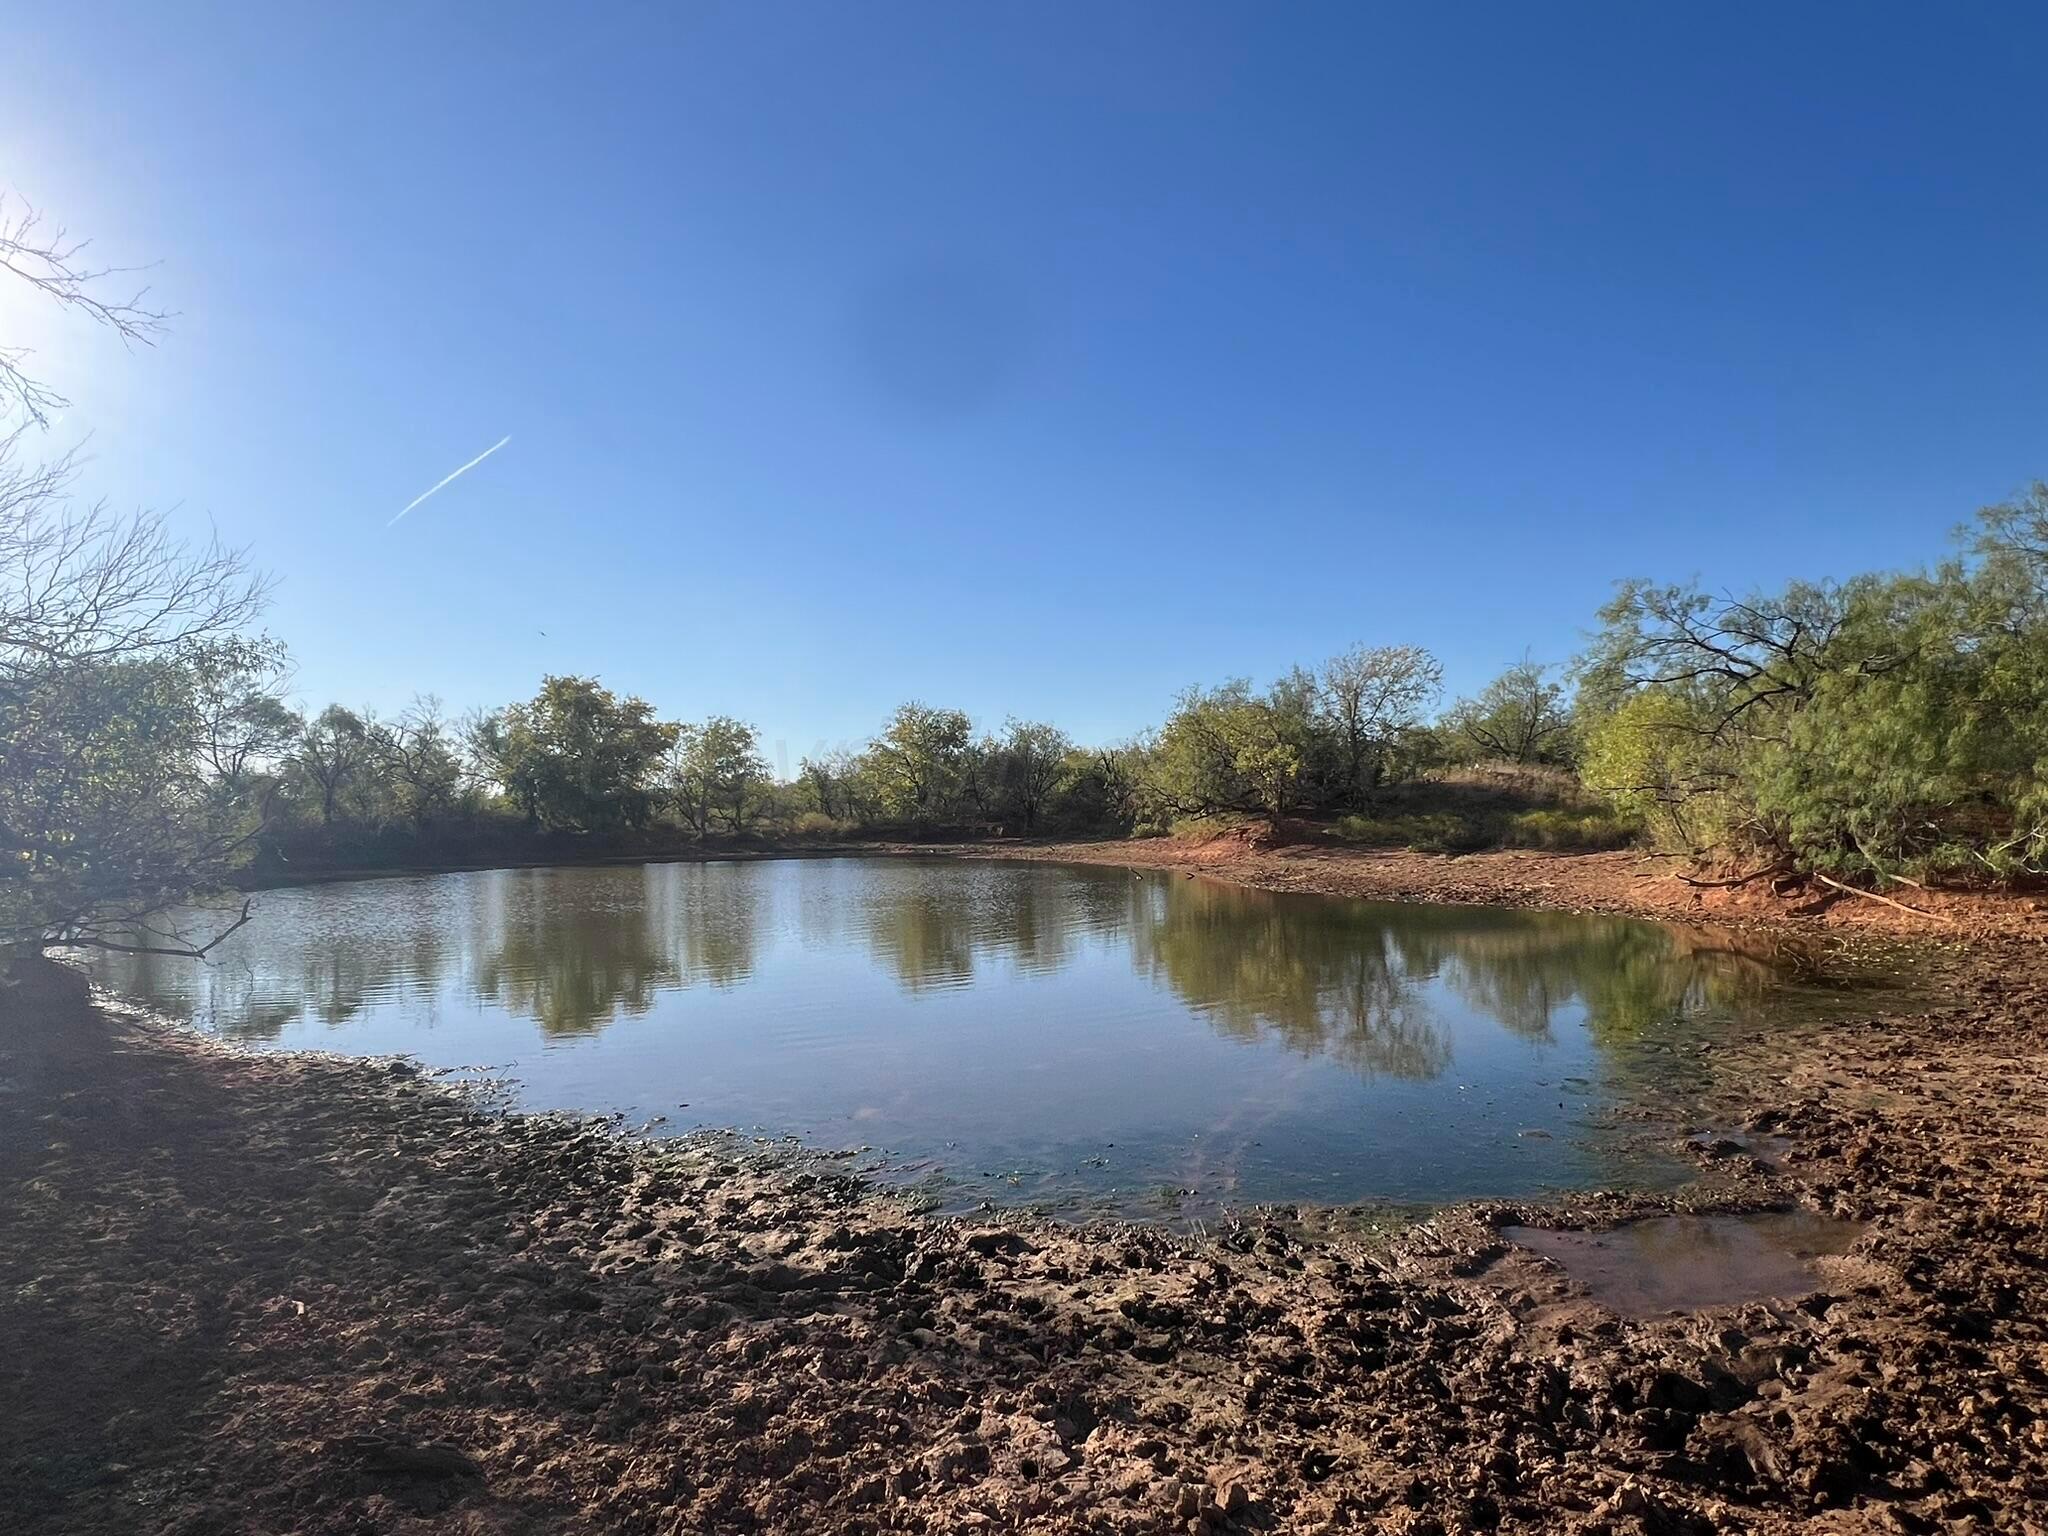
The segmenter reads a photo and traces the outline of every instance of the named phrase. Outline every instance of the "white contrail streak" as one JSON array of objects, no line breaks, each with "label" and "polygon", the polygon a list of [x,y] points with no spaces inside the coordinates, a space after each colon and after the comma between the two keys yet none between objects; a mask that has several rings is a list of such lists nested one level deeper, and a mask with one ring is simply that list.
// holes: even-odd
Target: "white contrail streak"
[{"label": "white contrail streak", "polygon": [[387,524],[387,528],[394,525],[412,510],[450,483],[478,465],[512,440],[509,434],[486,450],[445,477],[400,510]]}]

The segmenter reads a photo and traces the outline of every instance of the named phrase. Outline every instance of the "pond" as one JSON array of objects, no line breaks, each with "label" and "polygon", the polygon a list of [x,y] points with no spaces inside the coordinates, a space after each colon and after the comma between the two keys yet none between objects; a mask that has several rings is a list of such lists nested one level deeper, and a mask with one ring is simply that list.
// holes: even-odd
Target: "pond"
[{"label": "pond", "polygon": [[959,1210],[990,1201],[1153,1216],[1250,1202],[1417,1203],[1671,1182],[1683,1175],[1643,1131],[1644,1105],[1676,1088],[1704,1042],[1734,1024],[1810,1013],[1816,997],[1775,965],[1711,935],[1637,921],[1479,908],[1374,903],[1252,890],[1184,875],[1038,863],[852,857],[510,870],[382,879],[261,893],[253,920],[205,962],[102,954],[96,979],[165,1012],[249,1045],[411,1055],[430,1065],[505,1074],[523,1107],[623,1113],[667,1132],[714,1126],[860,1152],[854,1165]]}]

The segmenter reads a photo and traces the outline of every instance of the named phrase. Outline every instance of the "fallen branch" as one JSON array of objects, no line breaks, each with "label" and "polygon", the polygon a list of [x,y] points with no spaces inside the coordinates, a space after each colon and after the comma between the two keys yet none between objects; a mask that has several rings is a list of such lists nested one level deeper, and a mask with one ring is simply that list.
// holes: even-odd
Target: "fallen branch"
[{"label": "fallen branch", "polygon": [[1674,878],[1694,888],[1730,888],[1745,885],[1778,872],[1781,866],[1771,865],[1741,876],[1707,880],[1699,879],[1675,872]]},{"label": "fallen branch", "polygon": [[1865,890],[1846,884],[1824,874],[1815,873],[1814,878],[1826,885],[1846,894],[1856,896],[1883,904],[1897,910],[1945,924],[1953,925],[1953,918],[1919,909],[1878,893]]}]

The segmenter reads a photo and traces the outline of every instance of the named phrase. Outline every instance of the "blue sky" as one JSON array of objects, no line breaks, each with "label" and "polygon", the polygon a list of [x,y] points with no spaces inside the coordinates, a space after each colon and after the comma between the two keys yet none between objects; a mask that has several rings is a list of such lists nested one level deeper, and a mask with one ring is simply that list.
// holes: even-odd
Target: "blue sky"
[{"label": "blue sky", "polygon": [[[425,689],[462,708],[528,694],[543,671],[593,672],[679,716],[740,712],[789,754],[866,735],[902,697],[1060,721],[1084,739],[1112,739],[1159,718],[1179,687],[1311,661],[1356,641],[1427,644],[1464,688],[1522,654],[1568,657],[1614,578],[1641,573],[1737,586],[1930,559],[1970,511],[2048,473],[2048,122],[2037,102],[2048,14],[2029,7],[1144,5],[176,6],[77,3],[13,19],[0,121],[0,182],[94,240],[103,259],[153,263],[154,296],[180,316],[159,348],[134,354],[0,292],[0,334],[29,339],[76,403],[54,438],[91,437],[90,489],[247,543],[280,583],[270,623],[298,656],[300,696],[395,707]],[[403,504],[508,433],[505,448],[389,528]]]}]

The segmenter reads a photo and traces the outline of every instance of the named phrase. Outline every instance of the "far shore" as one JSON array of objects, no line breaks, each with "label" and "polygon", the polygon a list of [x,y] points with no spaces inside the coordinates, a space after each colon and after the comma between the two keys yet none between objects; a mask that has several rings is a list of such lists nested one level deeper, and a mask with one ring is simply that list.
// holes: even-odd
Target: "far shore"
[{"label": "far shore", "polygon": [[572,846],[532,858],[432,861],[357,867],[275,867],[249,874],[239,885],[245,892],[360,880],[493,870],[870,856],[988,858],[1100,864],[1199,875],[1262,889],[1303,891],[1387,901],[1413,901],[1604,913],[1670,921],[1704,921],[1827,932],[1841,930],[1938,942],[2048,939],[2048,898],[2025,890],[1910,890],[1911,901],[1880,901],[1815,886],[1781,894],[1766,884],[1687,883],[1680,864],[1642,851],[1550,852],[1505,849],[1453,854],[1345,846],[1310,837],[1280,839],[1268,834],[1185,840],[1168,837],[1095,839],[996,837],[915,840],[880,838],[825,842],[707,842],[652,850],[576,852]]}]

